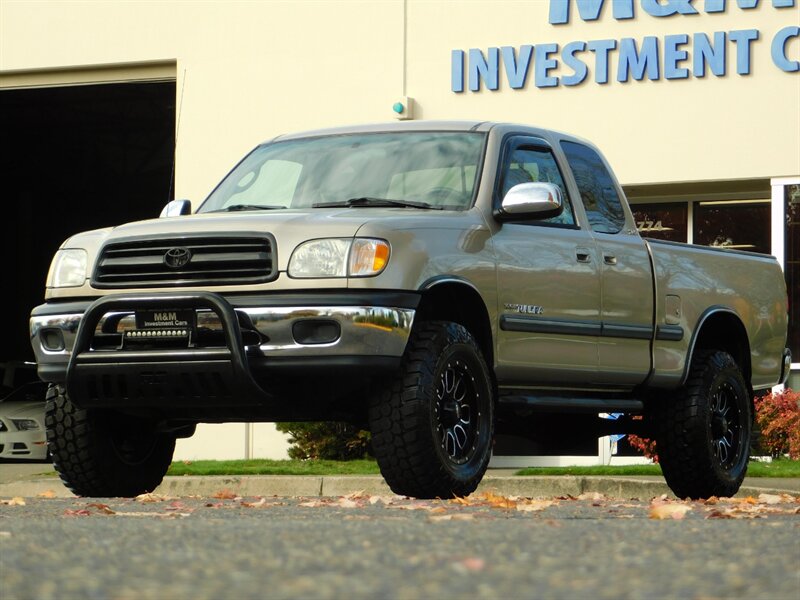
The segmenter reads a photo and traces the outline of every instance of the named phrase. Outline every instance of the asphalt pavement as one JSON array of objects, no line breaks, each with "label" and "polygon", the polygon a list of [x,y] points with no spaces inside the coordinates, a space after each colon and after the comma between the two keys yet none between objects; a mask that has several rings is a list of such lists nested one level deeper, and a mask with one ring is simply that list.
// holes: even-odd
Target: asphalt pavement
[{"label": "asphalt pavement", "polygon": [[222,491],[209,497],[175,498],[152,495],[135,500],[110,499],[38,498],[0,501],[0,595],[4,600],[163,599],[176,600],[290,598],[421,598],[676,599],[725,599],[796,600],[800,595],[800,522],[798,498],[787,495],[712,502],[642,501],[620,500],[597,494],[541,500],[514,500],[487,493],[456,501],[416,501],[391,496],[359,494],[348,497],[238,497]]}]

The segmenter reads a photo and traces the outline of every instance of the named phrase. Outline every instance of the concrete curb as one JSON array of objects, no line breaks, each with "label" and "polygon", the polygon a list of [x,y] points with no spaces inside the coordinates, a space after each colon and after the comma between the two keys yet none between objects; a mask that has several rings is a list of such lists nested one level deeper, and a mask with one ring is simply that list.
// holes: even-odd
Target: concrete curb
[{"label": "concrete curb", "polygon": [[[155,493],[170,496],[194,496],[209,497],[223,490],[228,490],[242,496],[341,496],[356,492],[372,495],[392,495],[391,491],[380,475],[364,476],[182,476],[166,477]],[[539,498],[570,496],[576,497],[586,493],[599,493],[612,498],[637,498],[645,500],[663,495],[673,496],[666,484],[658,478],[648,479],[605,476],[496,476],[488,475],[481,483],[476,493],[492,492],[500,495]],[[0,497],[74,497],[72,493],[56,478],[41,478],[0,484]],[[793,484],[781,489],[746,485],[739,490],[738,497],[757,496],[762,493],[800,495],[800,482],[794,480]]]}]

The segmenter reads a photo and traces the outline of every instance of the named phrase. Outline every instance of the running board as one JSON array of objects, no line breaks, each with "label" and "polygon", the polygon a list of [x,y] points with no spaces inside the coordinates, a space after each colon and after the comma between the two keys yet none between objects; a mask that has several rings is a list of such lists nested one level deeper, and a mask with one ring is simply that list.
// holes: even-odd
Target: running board
[{"label": "running board", "polygon": [[555,395],[525,395],[514,393],[499,396],[498,403],[500,407],[517,408],[525,408],[540,412],[610,413],[615,412],[638,414],[643,412],[644,406],[641,400],[621,398],[583,397],[567,397]]}]

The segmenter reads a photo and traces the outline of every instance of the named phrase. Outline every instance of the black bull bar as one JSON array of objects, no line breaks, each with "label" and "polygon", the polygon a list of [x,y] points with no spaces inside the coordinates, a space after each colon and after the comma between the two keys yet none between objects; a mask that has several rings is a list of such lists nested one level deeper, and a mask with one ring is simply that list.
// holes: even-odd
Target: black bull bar
[{"label": "black bull bar", "polygon": [[[80,323],[66,374],[66,388],[72,402],[81,407],[126,407],[252,406],[273,404],[273,397],[262,389],[250,373],[239,321],[233,307],[221,295],[205,292],[193,292],[178,294],[130,294],[106,296],[95,301],[87,309]],[[91,345],[97,327],[103,316],[110,312],[161,309],[209,309],[218,315],[224,334],[225,346],[204,348],[134,349],[92,350]]]}]

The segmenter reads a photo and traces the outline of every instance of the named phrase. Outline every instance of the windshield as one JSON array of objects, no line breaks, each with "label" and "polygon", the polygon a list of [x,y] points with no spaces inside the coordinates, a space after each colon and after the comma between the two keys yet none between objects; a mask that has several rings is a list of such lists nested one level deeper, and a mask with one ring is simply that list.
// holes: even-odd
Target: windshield
[{"label": "windshield", "polygon": [[[323,208],[327,205],[358,206],[400,206],[462,210],[471,207],[485,134],[470,132],[404,132],[342,135],[283,141],[258,147],[230,173],[199,208],[200,213],[224,210],[252,210],[290,208]],[[393,204],[380,201],[398,201]]]}]

